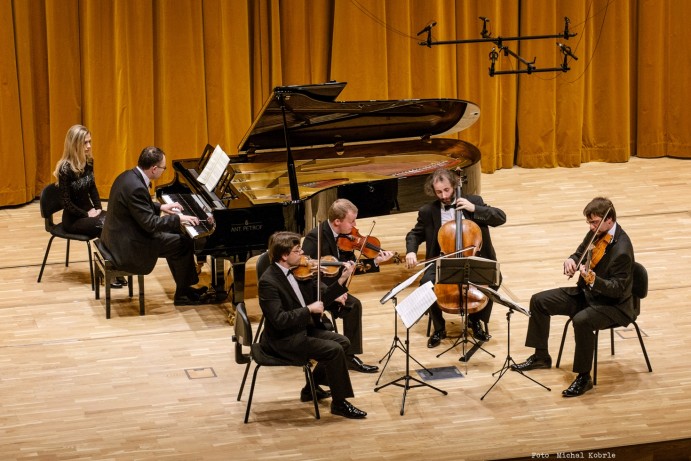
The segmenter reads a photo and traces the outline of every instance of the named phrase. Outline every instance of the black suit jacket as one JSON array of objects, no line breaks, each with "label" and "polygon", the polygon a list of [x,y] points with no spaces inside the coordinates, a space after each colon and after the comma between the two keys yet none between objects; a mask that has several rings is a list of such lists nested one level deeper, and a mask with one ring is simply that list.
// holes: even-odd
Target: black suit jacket
[{"label": "black suit jacket", "polygon": [[[620,225],[617,225],[614,235],[603,256],[596,266],[592,269],[597,276],[592,287],[588,287],[580,276],[576,286],[561,288],[569,294],[576,295],[583,290],[588,306],[604,314],[618,324],[626,326],[636,318],[632,294],[634,253],[632,243],[629,237]],[[577,263],[586,249],[593,232],[588,232],[574,254],[569,257]]]},{"label": "black suit jacket", "polygon": [[139,171],[135,168],[121,173],[113,183],[108,202],[108,211],[101,236],[101,240],[110,251],[117,266],[123,270],[140,274],[148,274],[155,268],[159,254],[159,236],[161,232],[180,232],[180,218],[176,215],[160,215],[160,204],[152,200],[144,179]]},{"label": "black suit jacket", "polygon": [[[318,318],[310,314],[308,309],[302,306],[283,271],[273,262],[262,275],[259,281],[258,288],[259,303],[265,319],[265,330],[261,340],[263,346],[285,358],[296,360],[300,360],[306,352],[304,340],[308,327],[314,326],[321,328]],[[317,293],[316,278],[306,281],[298,281],[301,293],[307,306],[315,301]],[[338,297],[347,292],[347,288],[335,282],[327,288],[323,287],[322,301],[325,306],[333,302]]]},{"label": "black suit jacket", "polygon": [[[417,253],[419,246],[424,242],[426,246],[426,254],[425,259],[436,257],[442,253],[437,238],[438,231],[441,227],[441,203],[438,199],[421,207],[418,213],[416,225],[406,236],[406,253],[413,252]],[[475,222],[480,228],[482,236],[482,247],[477,256],[497,261],[495,250],[492,244],[489,228],[501,225],[506,222],[506,215],[502,210],[485,204],[481,196],[469,195],[464,197],[474,204],[477,209],[472,213],[463,211],[465,217]]]}]

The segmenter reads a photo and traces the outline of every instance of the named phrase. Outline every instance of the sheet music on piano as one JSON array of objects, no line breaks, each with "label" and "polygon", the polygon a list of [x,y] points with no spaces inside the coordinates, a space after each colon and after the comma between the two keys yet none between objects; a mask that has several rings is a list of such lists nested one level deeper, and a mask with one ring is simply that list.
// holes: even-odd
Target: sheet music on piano
[{"label": "sheet music on piano", "polygon": [[210,157],[203,170],[199,175],[197,179],[199,183],[202,183],[209,192],[214,190],[225,171],[230,161],[230,157],[225,153],[219,145],[217,145]]}]

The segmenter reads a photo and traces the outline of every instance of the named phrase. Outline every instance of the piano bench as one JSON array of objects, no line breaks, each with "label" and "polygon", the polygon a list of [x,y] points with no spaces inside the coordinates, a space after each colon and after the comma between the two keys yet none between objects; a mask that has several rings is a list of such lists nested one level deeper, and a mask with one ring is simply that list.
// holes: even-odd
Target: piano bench
[{"label": "piano bench", "polygon": [[136,275],[138,280],[140,316],[145,315],[144,292],[144,274],[135,274],[118,269],[115,265],[112,257],[109,252],[100,240],[96,239],[94,243],[95,248],[94,255],[95,299],[100,299],[100,282],[104,281],[106,304],[106,318],[110,320],[111,312],[111,282],[117,277],[127,277],[128,284],[129,298],[133,297],[133,276]]}]

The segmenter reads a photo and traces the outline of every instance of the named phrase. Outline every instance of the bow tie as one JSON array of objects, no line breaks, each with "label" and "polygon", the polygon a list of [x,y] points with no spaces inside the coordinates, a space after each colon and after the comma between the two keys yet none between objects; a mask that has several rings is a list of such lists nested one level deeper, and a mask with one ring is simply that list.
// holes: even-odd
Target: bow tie
[{"label": "bow tie", "polygon": [[455,208],[453,204],[449,205],[443,205],[443,209],[446,211],[451,210],[449,209],[453,209]]}]

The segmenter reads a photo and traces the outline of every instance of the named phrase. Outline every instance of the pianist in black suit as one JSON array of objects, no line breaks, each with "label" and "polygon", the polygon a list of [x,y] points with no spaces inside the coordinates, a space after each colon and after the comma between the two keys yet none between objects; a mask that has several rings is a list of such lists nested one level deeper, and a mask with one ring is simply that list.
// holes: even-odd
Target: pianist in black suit
[{"label": "pianist in black suit", "polygon": [[166,258],[176,284],[174,303],[178,305],[193,305],[203,303],[206,287],[195,288],[191,286],[199,282],[194,259],[194,242],[185,234],[181,232],[181,224],[199,225],[198,217],[180,214],[183,208],[179,203],[160,204],[152,200],[149,189],[152,180],[160,178],[166,168],[166,158],[164,152],[156,147],[146,147],[141,153],[136,167],[120,174],[113,183],[108,201],[108,212],[101,236],[102,241],[112,254],[115,264],[123,270],[139,274],[148,274],[153,270],[159,257]]},{"label": "pianist in black suit", "polygon": [[[306,236],[303,243],[303,251],[311,258],[317,258],[317,233],[321,231],[321,257],[328,256],[334,256],[340,261],[355,261],[355,253],[340,251],[337,244],[338,235],[349,235],[356,224],[358,209],[353,203],[346,199],[337,199],[329,208],[327,221],[323,222],[320,229],[314,228]],[[326,305],[327,310],[333,312],[335,316],[343,318],[343,333],[350,341],[350,347],[347,351],[349,368],[364,373],[374,373],[378,371],[378,366],[364,364],[355,354],[363,353],[362,340],[362,305],[359,299],[349,293],[344,303],[331,303]],[[393,253],[389,251],[382,251],[373,259],[361,260],[370,272],[378,272],[380,263],[392,259]],[[324,279],[327,284],[329,279]]]},{"label": "pianist in black suit", "polygon": [[[299,235],[291,232],[277,232],[269,238],[269,257],[272,263],[262,275],[258,284],[259,303],[266,321],[260,344],[268,353],[289,359],[304,361],[310,359],[318,361],[313,373],[316,383],[329,385],[331,392],[331,412],[337,415],[358,419],[366,417],[366,413],[353,406],[346,399],[354,396],[346,361],[345,349],[350,343],[345,336],[327,330],[321,320],[325,305],[348,294],[345,284],[355,265],[349,262],[336,282],[328,286],[321,284],[323,294],[320,301],[317,300],[317,285],[316,278],[303,281],[296,280],[289,269],[299,264],[302,253]],[[307,386],[301,393],[301,401],[310,401],[312,395]],[[318,388],[318,398],[326,398],[329,394]]]}]

